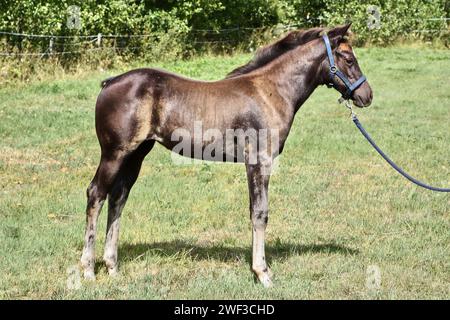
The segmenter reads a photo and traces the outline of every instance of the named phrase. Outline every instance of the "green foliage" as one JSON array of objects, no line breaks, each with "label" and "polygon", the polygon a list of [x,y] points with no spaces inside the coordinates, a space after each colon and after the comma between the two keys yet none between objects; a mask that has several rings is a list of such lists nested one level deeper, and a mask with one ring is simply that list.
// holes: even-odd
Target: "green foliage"
[{"label": "green foliage", "polygon": [[[33,34],[44,34],[58,36],[81,36],[101,34],[105,36],[103,42],[104,46],[119,48],[120,55],[134,57],[138,55],[151,59],[173,59],[199,52],[212,43],[216,49],[231,50],[235,48],[254,49],[260,44],[278,35],[286,29],[279,29],[279,25],[292,25],[296,27],[308,27],[322,25],[335,25],[348,21],[352,21],[358,44],[372,43],[384,45],[392,43],[399,38],[427,40],[439,38],[449,39],[447,21],[429,19],[450,16],[450,6],[448,0],[351,0],[345,1],[323,0],[222,0],[218,1],[202,0],[148,0],[144,1],[122,0],[52,0],[48,1],[36,0],[0,0],[0,31],[6,31]],[[6,35],[0,43],[0,50],[11,52],[46,52],[49,48],[49,38],[25,38]],[[81,52],[66,59],[72,60],[85,55],[84,49],[95,48],[95,39],[91,46],[79,45],[81,37],[54,40],[54,51],[74,51]],[[78,6],[80,11],[80,29],[68,28],[69,6]],[[380,28],[368,28],[369,6],[376,6],[381,13]],[[145,37],[113,38],[107,35],[149,35]]]},{"label": "green foliage", "polygon": [[[445,20],[429,20],[432,18],[445,17],[445,0],[401,0],[397,1],[383,0],[351,0],[340,2],[329,0],[325,0],[327,9],[324,13],[327,22],[331,25],[340,24],[349,21],[353,21],[352,28],[353,32],[357,34],[359,43],[368,42],[378,44],[386,44],[391,43],[400,37],[405,38],[420,37],[424,39],[431,39],[441,35],[441,30],[447,27]],[[369,6],[376,6],[381,14],[379,28],[368,28],[368,20],[370,17],[368,10]]]}]

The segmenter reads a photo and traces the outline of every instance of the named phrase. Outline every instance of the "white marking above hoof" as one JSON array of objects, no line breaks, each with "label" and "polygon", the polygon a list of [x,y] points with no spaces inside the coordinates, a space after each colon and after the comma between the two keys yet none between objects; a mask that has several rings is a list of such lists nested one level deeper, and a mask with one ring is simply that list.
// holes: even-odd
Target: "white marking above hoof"
[{"label": "white marking above hoof", "polygon": [[272,280],[271,279],[268,273],[264,273],[258,277],[260,281],[265,288],[269,288],[273,286]]},{"label": "white marking above hoof", "polygon": [[112,268],[108,268],[108,273],[110,277],[118,277],[119,275],[118,268],[116,267]]},{"label": "white marking above hoof", "polygon": [[93,270],[85,270],[84,273],[84,279],[88,281],[95,281],[96,279],[95,274]]}]

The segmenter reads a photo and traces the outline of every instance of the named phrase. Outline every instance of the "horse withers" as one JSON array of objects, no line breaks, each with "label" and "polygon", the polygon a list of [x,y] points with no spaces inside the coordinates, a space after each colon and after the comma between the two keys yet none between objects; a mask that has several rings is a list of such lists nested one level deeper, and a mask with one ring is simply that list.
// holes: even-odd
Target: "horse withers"
[{"label": "horse withers", "polygon": [[[101,147],[100,163],[94,177],[87,190],[87,201],[85,242],[81,259],[85,278],[95,279],[94,269],[95,257],[94,251],[97,220],[105,198],[109,202],[104,260],[111,276],[118,272],[117,256],[120,216],[131,189],[137,178],[143,161],[156,142],[186,157],[245,163],[248,181],[252,230],[252,269],[265,288],[271,285],[271,274],[265,259],[265,231],[268,221],[268,185],[274,159],[281,153],[297,111],[319,85],[327,84],[332,86],[360,107],[368,106],[372,99],[372,91],[367,81],[362,80],[362,73],[347,37],[349,25],[332,28],[327,32],[328,48],[321,28],[293,32],[279,41],[260,50],[250,63],[235,70],[224,79],[210,82],[193,80],[160,69],[136,69],[104,81],[96,105],[95,119],[97,136]],[[358,83],[349,93],[349,85]],[[329,71],[338,70],[341,76]],[[180,149],[180,141],[184,142],[184,147]]]}]

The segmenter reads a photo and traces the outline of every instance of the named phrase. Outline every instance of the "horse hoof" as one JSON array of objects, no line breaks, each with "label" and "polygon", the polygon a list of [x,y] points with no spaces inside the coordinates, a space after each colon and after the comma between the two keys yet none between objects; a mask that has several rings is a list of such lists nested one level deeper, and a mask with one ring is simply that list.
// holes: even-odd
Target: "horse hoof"
[{"label": "horse hoof", "polygon": [[272,280],[271,279],[268,273],[264,273],[258,277],[260,281],[265,288],[269,288],[273,286]]},{"label": "horse hoof", "polygon": [[96,279],[95,274],[93,270],[85,270],[84,273],[84,279],[90,281],[95,281]]},{"label": "horse hoof", "polygon": [[117,277],[119,273],[118,272],[118,268],[116,267],[112,267],[114,268],[108,268],[108,273],[110,277]]}]

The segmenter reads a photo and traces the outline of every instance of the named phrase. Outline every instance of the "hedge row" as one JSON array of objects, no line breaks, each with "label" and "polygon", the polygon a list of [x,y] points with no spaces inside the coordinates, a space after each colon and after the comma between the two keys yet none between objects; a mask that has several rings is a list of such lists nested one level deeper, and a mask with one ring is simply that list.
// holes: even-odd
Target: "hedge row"
[{"label": "hedge row", "polygon": [[[80,0],[76,1],[62,0],[0,0],[0,31],[25,33],[29,34],[74,35],[79,36],[96,34],[111,35],[121,34],[132,35],[147,34],[149,37],[119,38],[105,39],[105,45],[133,48],[134,52],[148,52],[156,56],[169,53],[177,57],[183,53],[199,50],[206,44],[217,44],[222,47],[234,47],[238,45],[250,48],[256,46],[262,37],[272,36],[281,30],[280,25],[292,25],[303,27],[339,24],[351,20],[359,44],[372,43],[383,45],[389,44],[400,38],[432,39],[449,37],[448,21],[441,18],[450,17],[450,0],[348,0],[344,1],[328,0],[224,0],[215,1],[205,0],[146,0],[142,1],[122,0]],[[3,50],[36,51],[48,50],[48,38],[28,38],[4,35],[0,37]],[[81,39],[59,39],[54,42],[55,50],[72,50]],[[79,22],[72,9],[74,5],[79,7]]]}]

